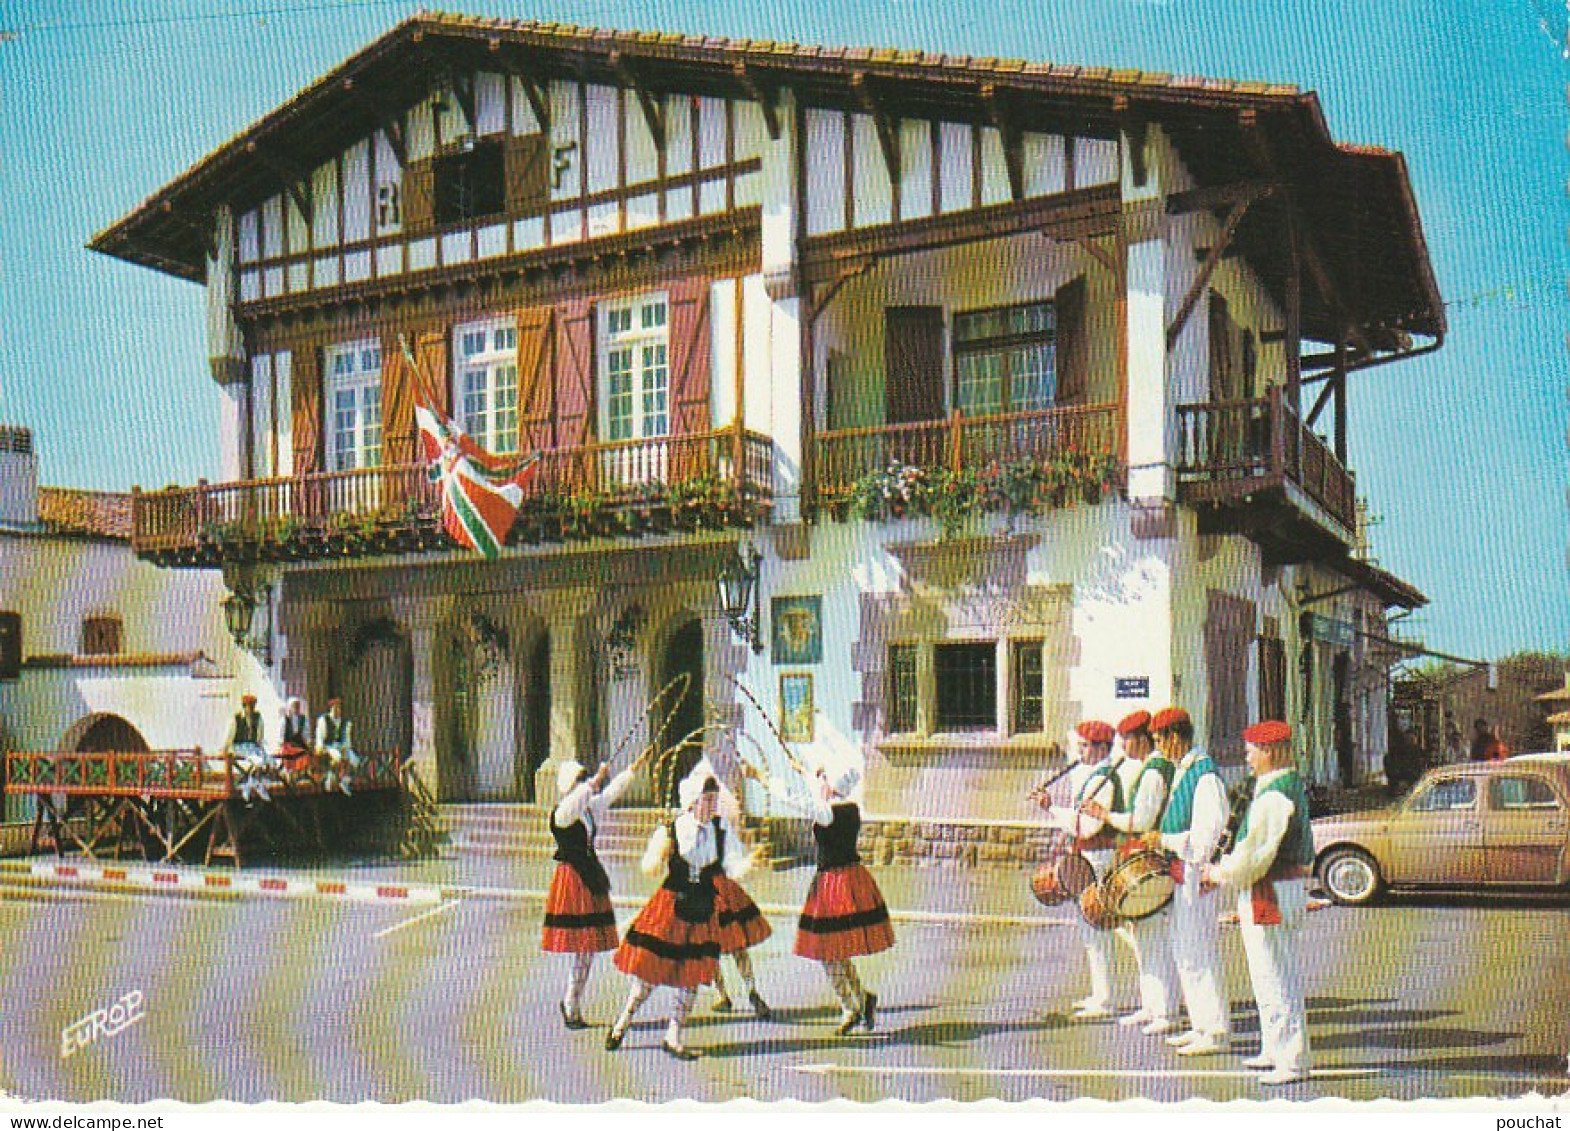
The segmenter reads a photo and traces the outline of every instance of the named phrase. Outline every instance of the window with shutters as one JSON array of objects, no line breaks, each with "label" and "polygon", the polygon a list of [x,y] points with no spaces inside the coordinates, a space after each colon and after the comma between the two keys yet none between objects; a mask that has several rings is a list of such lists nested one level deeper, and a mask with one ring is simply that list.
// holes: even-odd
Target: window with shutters
[{"label": "window with shutters", "polygon": [[495,454],[515,453],[519,448],[518,415],[517,326],[510,318],[460,325],[454,330],[455,380],[458,393],[460,426],[484,449]]},{"label": "window with shutters", "polygon": [[456,223],[504,214],[507,205],[506,164],[502,143],[498,140],[475,142],[470,148],[436,157],[433,163],[434,220],[438,224]]},{"label": "window with shutters", "polygon": [[327,457],[329,470],[342,471],[378,466],[381,462],[382,418],[381,347],[375,339],[332,346],[325,351],[327,432]]},{"label": "window with shutters", "polygon": [[81,631],[80,654],[88,656],[115,655],[121,652],[122,624],[120,617],[109,615],[84,618]]},{"label": "window with shutters", "polygon": [[952,328],[957,407],[968,416],[1037,410],[1050,407],[1056,399],[1056,353],[1054,307],[1049,301],[956,313]]},{"label": "window with shutters", "polygon": [[936,687],[936,730],[943,731],[991,730],[997,727],[997,647],[994,641],[937,644],[934,649],[934,671]]},{"label": "window with shutters", "polygon": [[599,356],[603,411],[603,435],[609,442],[660,437],[670,434],[667,297],[661,293],[638,296],[605,304],[602,310]]}]

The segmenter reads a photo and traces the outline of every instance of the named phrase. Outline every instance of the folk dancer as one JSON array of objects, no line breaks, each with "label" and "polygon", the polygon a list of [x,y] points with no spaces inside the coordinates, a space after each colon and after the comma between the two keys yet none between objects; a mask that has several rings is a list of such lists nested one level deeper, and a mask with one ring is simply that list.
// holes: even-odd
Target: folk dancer
[{"label": "folk dancer", "polygon": [[1289,725],[1273,720],[1257,723],[1244,731],[1247,764],[1255,779],[1252,799],[1244,816],[1232,851],[1204,870],[1204,883],[1238,889],[1237,909],[1251,983],[1259,1014],[1262,1045],[1261,1054],[1243,1061],[1247,1067],[1267,1070],[1260,1083],[1278,1085],[1306,1080],[1311,1069],[1300,946],[1314,852],[1306,788],[1292,758]]},{"label": "folk dancer", "polygon": [[[729,1012],[734,1006],[727,992],[722,971],[724,957],[729,956],[739,972],[755,1017],[768,1021],[773,1013],[757,988],[749,950],[772,935],[772,927],[738,880],[740,872],[733,875],[722,871],[714,877],[715,891],[715,931],[722,961],[716,969],[715,986],[719,996],[714,1008],[718,1012]],[[727,843],[745,848],[745,842],[738,831],[740,820],[740,805],[732,792],[720,782],[714,822],[722,828]],[[717,777],[707,758],[702,758],[687,775],[702,778]]]},{"label": "folk dancer", "polygon": [[852,960],[892,948],[895,940],[888,910],[877,884],[861,862],[857,849],[861,821],[859,805],[851,799],[862,777],[861,766],[850,760],[841,765],[819,764],[810,780],[802,774],[791,780],[770,779],[764,782],[772,797],[810,818],[819,861],[799,919],[793,953],[820,963],[843,1009],[836,1035],[849,1036],[858,1026],[869,1032],[875,1030],[878,995],[864,987]]},{"label": "folk dancer", "polygon": [[312,740],[310,720],[300,697],[292,697],[287,700],[283,717],[281,743],[277,756],[278,764],[288,780],[307,770],[312,752]]},{"label": "folk dancer", "polygon": [[541,950],[572,955],[564,997],[559,1005],[562,1020],[569,1031],[589,1028],[582,1016],[581,1003],[597,953],[617,949],[618,933],[610,898],[611,882],[595,851],[595,837],[608,809],[630,785],[635,772],[632,766],[612,778],[606,765],[592,775],[576,760],[561,764],[557,780],[559,801],[549,816],[549,827],[557,846],[554,858],[558,863],[547,894]]},{"label": "folk dancer", "polygon": [[[1125,809],[1109,810],[1096,800],[1088,801],[1083,808],[1087,816],[1104,819],[1111,828],[1124,835],[1117,852],[1121,859],[1144,847],[1152,837],[1159,838],[1157,827],[1165,808],[1176,766],[1155,751],[1150,729],[1151,714],[1138,710],[1122,719],[1116,727],[1127,761],[1138,769],[1125,794],[1129,801]],[[1170,904],[1154,914],[1127,922],[1125,927],[1138,971],[1140,1008],[1118,1019],[1125,1028],[1138,1025],[1147,1036],[1174,1032],[1180,992],[1169,940],[1171,919]]]},{"label": "folk dancer", "polygon": [[336,788],[346,795],[351,795],[349,780],[362,764],[362,759],[352,748],[352,723],[343,716],[341,698],[329,698],[327,712],[318,718],[315,739],[316,750],[326,761],[325,790],[330,791]]},{"label": "folk dancer", "polygon": [[[1102,817],[1092,817],[1088,810],[1093,802],[1101,813],[1122,809],[1122,784],[1116,764],[1108,760],[1115,733],[1111,725],[1099,720],[1085,720],[1076,727],[1074,734],[1081,760],[1069,774],[1069,787],[1074,806],[1049,806],[1050,821],[1073,838],[1078,851],[1091,866],[1098,883],[1114,862],[1115,836]],[[1113,936],[1110,931],[1094,927],[1082,915],[1076,926],[1086,954],[1091,984],[1090,995],[1074,1003],[1074,1020],[1100,1020],[1113,1016],[1111,976]]]},{"label": "folk dancer", "polygon": [[682,1034],[699,986],[714,981],[720,949],[715,936],[715,877],[722,871],[741,873],[750,862],[743,846],[714,821],[719,788],[716,778],[684,778],[678,790],[682,812],[673,822],[654,831],[641,864],[645,874],[654,875],[665,867],[666,879],[633,922],[614,958],[615,964],[634,981],[623,1011],[606,1035],[605,1048],[618,1050],[636,1013],[658,985],[669,986],[677,992],[661,1048],[683,1062],[697,1059],[701,1054],[685,1045]]},{"label": "folk dancer", "polygon": [[265,749],[262,718],[256,708],[257,696],[248,693],[241,696],[241,710],[234,717],[230,733],[224,747],[224,753],[232,758],[238,774],[238,788],[246,802],[254,802],[258,797],[264,801],[270,801],[267,778],[275,765]]},{"label": "folk dancer", "polygon": [[1185,710],[1169,706],[1154,715],[1151,728],[1157,751],[1177,768],[1170,798],[1159,825],[1161,847],[1173,856],[1172,873],[1177,885],[1172,906],[1170,943],[1189,1020],[1189,1029],[1166,1039],[1183,1056],[1213,1055],[1228,1050],[1231,1028],[1220,954],[1217,897],[1201,885],[1201,869],[1209,862],[1226,828],[1229,813],[1225,787],[1213,761],[1203,750],[1193,747],[1193,723]]}]

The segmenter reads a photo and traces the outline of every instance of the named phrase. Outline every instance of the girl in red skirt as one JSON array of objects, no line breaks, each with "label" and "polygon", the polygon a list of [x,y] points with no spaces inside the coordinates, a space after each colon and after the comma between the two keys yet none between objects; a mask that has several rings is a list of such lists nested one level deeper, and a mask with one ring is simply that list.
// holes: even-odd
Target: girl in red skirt
[{"label": "girl in red skirt", "polygon": [[614,963],[634,981],[624,1009],[606,1036],[605,1047],[612,1051],[619,1048],[635,1015],[657,986],[669,986],[677,991],[662,1048],[675,1058],[690,1062],[701,1054],[683,1044],[684,1027],[700,985],[714,981],[720,951],[716,931],[715,877],[722,871],[726,845],[723,827],[714,820],[719,785],[715,778],[686,778],[678,789],[683,811],[673,822],[654,831],[642,862],[644,874],[657,875],[663,866],[667,878],[634,921],[615,956]]},{"label": "girl in red skirt", "polygon": [[577,1031],[588,1027],[581,1014],[581,1001],[597,953],[617,948],[617,929],[610,899],[610,881],[594,849],[595,834],[609,806],[623,793],[632,780],[636,765],[609,779],[608,767],[602,766],[593,776],[576,760],[561,765],[558,776],[558,804],[551,814],[550,827],[558,848],[553,856],[558,862],[546,899],[542,950],[573,955],[565,995],[559,1007],[565,1027]]},{"label": "girl in red skirt", "polygon": [[875,1027],[878,995],[864,989],[851,959],[892,948],[894,937],[887,908],[877,885],[861,862],[856,849],[860,826],[859,806],[848,799],[860,779],[860,769],[854,765],[837,768],[819,767],[813,780],[798,779],[814,793],[804,797],[801,788],[784,783],[768,782],[772,794],[811,817],[819,864],[799,920],[794,954],[821,962],[844,1011],[836,1033],[847,1036],[859,1026],[870,1032]]},{"label": "girl in red skirt", "polygon": [[[718,788],[715,820],[722,826],[724,845],[723,870],[715,876],[715,933],[722,957],[729,956],[740,975],[755,1016],[762,1020],[771,1019],[772,1011],[757,989],[749,949],[772,936],[772,927],[738,880],[752,866],[752,857],[737,829],[740,822],[740,805],[733,792],[721,784]],[[716,967],[715,986],[719,996],[714,1008],[718,1012],[729,1012],[733,1007],[720,967]],[[704,779],[717,776],[707,758],[702,758],[688,776]]]}]

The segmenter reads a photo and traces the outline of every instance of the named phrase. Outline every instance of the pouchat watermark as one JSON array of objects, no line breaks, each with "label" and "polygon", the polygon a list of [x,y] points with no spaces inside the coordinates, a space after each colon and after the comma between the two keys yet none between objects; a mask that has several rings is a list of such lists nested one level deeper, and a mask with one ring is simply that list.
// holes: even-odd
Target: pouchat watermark
[{"label": "pouchat watermark", "polygon": [[97,1008],[61,1031],[61,1059],[69,1058],[100,1039],[117,1035],[143,1019],[144,993],[133,989],[106,1008]]}]

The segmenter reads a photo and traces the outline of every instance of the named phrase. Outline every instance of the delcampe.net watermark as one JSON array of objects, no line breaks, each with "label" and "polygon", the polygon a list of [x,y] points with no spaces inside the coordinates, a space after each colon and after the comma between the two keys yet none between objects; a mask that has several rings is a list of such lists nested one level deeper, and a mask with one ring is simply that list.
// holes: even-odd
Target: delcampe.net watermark
[{"label": "delcampe.net watermark", "polygon": [[62,1030],[61,1043],[61,1058],[69,1058],[100,1039],[117,1035],[143,1019],[144,993],[133,989],[106,1008],[97,1008]]}]

